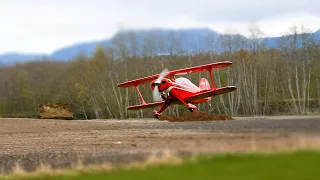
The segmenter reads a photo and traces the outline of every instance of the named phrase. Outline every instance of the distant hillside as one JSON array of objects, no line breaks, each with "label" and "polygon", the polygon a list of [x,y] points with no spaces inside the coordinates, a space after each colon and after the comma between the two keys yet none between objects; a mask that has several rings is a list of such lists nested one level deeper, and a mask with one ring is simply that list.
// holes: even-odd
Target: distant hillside
[{"label": "distant hillside", "polygon": [[3,54],[0,54],[0,65],[9,65],[16,64],[16,63],[28,61],[41,59],[47,56],[46,54],[31,54],[13,53],[7,53]]},{"label": "distant hillside", "polygon": [[320,29],[314,33],[318,39],[318,43],[320,44]]},{"label": "distant hillside", "polygon": [[94,41],[85,43],[81,43],[69,46],[59,49],[55,51],[49,56],[51,60],[52,59],[57,60],[62,60],[62,61],[71,59],[79,55],[80,54],[88,56],[92,55],[97,45],[100,45],[104,47],[111,47],[111,40],[109,39],[105,40],[99,41]]},{"label": "distant hillside", "polygon": [[[95,49],[98,44],[106,48],[110,48],[114,47],[115,51],[119,50],[118,47],[122,47],[124,43],[127,46],[126,49],[129,53],[133,53],[134,49],[134,44],[140,46],[136,48],[137,55],[142,53],[146,48],[157,49],[155,53],[168,53],[177,49],[177,46],[173,49],[167,48],[178,44],[177,41],[181,42],[181,46],[180,49],[185,49],[189,52],[196,50],[207,50],[208,45],[206,43],[206,39],[210,36],[218,37],[219,34],[209,29],[184,29],[180,30],[158,29],[151,30],[124,31],[116,34],[110,39],[100,41],[90,42],[78,44],[63,48],[54,52],[50,56],[50,58],[58,60],[65,60],[72,59],[80,53],[87,56],[91,56]],[[153,46],[158,46],[158,48]],[[153,41],[154,43],[150,42]]]},{"label": "distant hillside", "polygon": [[[117,33],[111,38],[99,41],[84,42],[61,48],[55,51],[51,54],[32,54],[10,53],[0,55],[0,65],[9,65],[21,62],[45,58],[57,61],[64,61],[72,59],[81,53],[82,55],[91,56],[98,44],[106,48],[112,48],[114,53],[118,54],[125,53],[131,55],[140,55],[146,53],[152,54],[167,53],[190,53],[196,51],[207,51],[212,50],[216,52],[220,52],[224,50],[218,40],[221,37],[237,39],[240,42],[247,39],[246,37],[239,35],[223,35],[211,30],[207,28],[198,28],[194,29],[182,29],[178,30],[166,29],[137,30],[133,31],[125,31]],[[261,39],[265,41],[267,48],[277,48],[278,46],[279,37],[274,37]],[[314,33],[314,34],[320,37],[320,29]]]}]

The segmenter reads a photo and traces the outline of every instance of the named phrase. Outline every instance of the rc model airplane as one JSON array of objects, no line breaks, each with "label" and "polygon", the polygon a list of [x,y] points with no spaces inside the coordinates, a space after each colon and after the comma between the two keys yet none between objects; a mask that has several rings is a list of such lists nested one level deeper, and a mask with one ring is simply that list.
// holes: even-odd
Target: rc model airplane
[{"label": "rc model airplane", "polygon": [[[161,114],[169,105],[173,104],[177,104],[184,105],[192,112],[197,108],[195,104],[211,101],[213,95],[215,96],[231,92],[237,89],[235,86],[227,86],[218,88],[214,86],[214,81],[212,71],[213,70],[230,66],[233,63],[229,61],[224,61],[222,62],[212,63],[188,68],[170,71],[166,69],[159,74],[141,78],[118,84],[118,87],[135,87],[141,100],[141,104],[127,107],[130,110],[137,110],[147,108],[153,108],[159,106],[161,106],[159,110],[154,110],[153,115],[158,119],[160,118]],[[182,77],[175,79],[174,76],[177,75],[184,75],[189,73],[198,72],[202,72],[204,71],[208,71],[210,76],[211,86],[206,78],[201,79],[198,86],[192,83],[189,79]],[[140,92],[138,86],[141,84],[147,83],[151,81],[151,87],[153,91],[153,100],[156,102],[150,103],[146,103]]]}]

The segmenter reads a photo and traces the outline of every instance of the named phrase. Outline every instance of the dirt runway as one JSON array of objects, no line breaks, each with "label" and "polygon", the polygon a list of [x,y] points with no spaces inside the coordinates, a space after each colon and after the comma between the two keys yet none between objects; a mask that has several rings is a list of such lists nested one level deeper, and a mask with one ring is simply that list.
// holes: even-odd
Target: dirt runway
[{"label": "dirt runway", "polygon": [[260,151],[271,151],[289,149],[299,149],[303,148],[320,149],[320,116],[298,117],[265,117],[235,118],[236,120],[197,122],[168,122],[151,119],[141,120],[47,120],[25,119],[0,119],[0,173],[9,173],[18,166],[28,171],[32,171],[42,165],[48,165],[54,168],[63,168],[80,165],[107,163],[119,165],[147,159],[150,155],[158,155],[164,152],[179,156],[188,156],[194,154],[225,152]]}]

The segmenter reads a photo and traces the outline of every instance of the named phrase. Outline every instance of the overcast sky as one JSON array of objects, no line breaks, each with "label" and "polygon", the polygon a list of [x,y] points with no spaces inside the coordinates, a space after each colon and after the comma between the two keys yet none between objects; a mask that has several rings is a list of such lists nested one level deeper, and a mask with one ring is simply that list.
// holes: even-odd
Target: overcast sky
[{"label": "overcast sky", "polygon": [[207,27],[219,32],[240,33],[247,36],[249,33],[248,29],[250,24],[254,23],[259,26],[266,36],[279,36],[286,32],[292,25],[303,25],[313,31],[320,29],[320,0],[265,0],[261,1],[255,0],[16,0],[0,0],[0,53],[16,51],[23,52],[28,52],[49,53],[57,49],[74,43],[93,40],[97,40],[110,37],[121,27],[126,28],[151,28],[155,27],[174,28]]}]

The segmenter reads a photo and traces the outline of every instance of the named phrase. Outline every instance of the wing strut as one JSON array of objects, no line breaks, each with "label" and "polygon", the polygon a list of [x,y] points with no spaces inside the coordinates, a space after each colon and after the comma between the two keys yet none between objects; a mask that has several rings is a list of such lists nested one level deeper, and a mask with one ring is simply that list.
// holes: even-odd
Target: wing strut
[{"label": "wing strut", "polygon": [[142,96],[138,87],[138,85],[134,85],[137,91],[140,98],[142,104],[145,105],[146,103]]},{"label": "wing strut", "polygon": [[208,71],[210,75],[211,85],[211,90],[216,90],[216,86],[215,86],[212,72],[212,67],[210,67],[209,66]]}]

